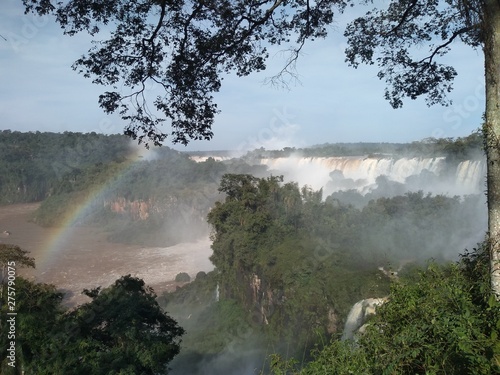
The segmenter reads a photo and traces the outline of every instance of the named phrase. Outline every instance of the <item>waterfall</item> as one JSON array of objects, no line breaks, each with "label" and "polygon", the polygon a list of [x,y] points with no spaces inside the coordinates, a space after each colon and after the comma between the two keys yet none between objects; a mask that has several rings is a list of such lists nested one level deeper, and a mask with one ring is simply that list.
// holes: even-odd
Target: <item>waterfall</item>
[{"label": "waterfall", "polygon": [[216,302],[219,302],[219,296],[220,298],[219,293],[220,295],[219,290],[219,283],[217,283],[215,294],[215,298]]},{"label": "waterfall", "polygon": [[[261,158],[258,163],[266,166],[274,174],[283,174],[288,181],[295,181],[301,186],[308,185],[315,190],[323,189],[324,197],[338,191],[355,190],[364,195],[378,189],[377,178],[384,176],[391,182],[406,185],[406,191],[415,191],[422,190],[426,193],[452,195],[481,194],[485,188],[484,184],[486,171],[484,160],[470,160],[462,161],[458,166],[454,175],[450,176],[447,166],[446,157],[393,157],[389,155],[374,156],[316,157],[303,157],[297,156],[270,158]],[[206,155],[204,156],[190,156],[192,160],[199,162],[204,161],[211,157],[218,161],[228,160],[230,156]]]},{"label": "waterfall", "polygon": [[485,163],[481,160],[470,160],[460,163],[455,174],[455,179],[449,177],[449,173],[445,173],[447,165],[445,157],[424,158],[417,157],[413,158],[371,157],[356,156],[352,157],[296,157],[292,156],[285,158],[266,158],[260,159],[261,165],[265,165],[271,170],[284,175],[289,180],[296,181],[301,185],[308,185],[317,190],[323,188],[326,196],[336,191],[353,189],[364,195],[377,188],[377,177],[384,176],[390,181],[407,185],[411,191],[422,190],[429,193],[455,195],[477,194],[481,192],[481,183],[485,173]]},{"label": "waterfall", "polygon": [[471,160],[467,160],[460,163],[457,168],[456,173],[456,182],[457,186],[461,186],[464,190],[469,192],[477,190],[482,188],[484,191],[486,188],[485,184],[486,170],[486,166],[483,161]]},{"label": "waterfall", "polygon": [[358,328],[362,326],[363,322],[364,314],[363,305],[365,300],[361,300],[354,304],[349,313],[347,317],[342,336],[341,340],[353,339],[354,335]]},{"label": "waterfall", "polygon": [[347,317],[342,336],[340,340],[351,340],[355,339],[355,335],[363,326],[368,318],[376,313],[376,308],[381,305],[387,301],[387,297],[383,298],[370,298],[361,300],[354,304],[349,313]]}]

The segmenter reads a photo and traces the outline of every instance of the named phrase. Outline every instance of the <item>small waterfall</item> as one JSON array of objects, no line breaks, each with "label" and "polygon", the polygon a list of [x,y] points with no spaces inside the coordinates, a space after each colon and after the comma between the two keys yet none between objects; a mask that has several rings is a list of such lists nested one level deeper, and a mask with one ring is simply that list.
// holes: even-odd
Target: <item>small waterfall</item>
[{"label": "small waterfall", "polygon": [[354,304],[349,313],[345,324],[341,340],[348,340],[353,339],[356,331],[361,327],[363,323],[364,313],[364,307],[363,309],[364,299]]},{"label": "small waterfall", "polygon": [[215,294],[215,298],[216,302],[219,302],[220,293],[219,290],[219,283],[217,283]]},{"label": "small waterfall", "polygon": [[383,298],[370,298],[359,301],[353,305],[347,317],[342,336],[340,340],[353,340],[356,334],[365,323],[369,316],[376,314],[376,308],[381,305],[387,301],[387,297]]}]

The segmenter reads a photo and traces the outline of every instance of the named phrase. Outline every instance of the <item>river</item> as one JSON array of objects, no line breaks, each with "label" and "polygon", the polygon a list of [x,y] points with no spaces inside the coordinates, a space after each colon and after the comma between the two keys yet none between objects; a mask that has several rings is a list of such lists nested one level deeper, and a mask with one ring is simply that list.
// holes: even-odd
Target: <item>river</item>
[{"label": "river", "polygon": [[94,227],[45,228],[29,221],[30,217],[39,204],[15,204],[17,205],[0,206],[0,243],[15,244],[30,252],[29,256],[33,257],[37,266],[35,270],[19,269],[18,273],[37,282],[51,283],[66,293],[65,303],[70,307],[87,301],[87,297],[80,293],[85,288],[89,289],[99,286],[105,287],[110,285],[120,276],[129,274],[141,278],[154,289],[157,294],[174,289],[177,285],[174,281],[176,275],[181,272],[187,272],[193,279],[198,271],[208,272],[214,268],[209,259],[211,252],[209,237],[190,243],[183,243],[168,247],[147,247],[109,242],[106,238],[106,233]]}]

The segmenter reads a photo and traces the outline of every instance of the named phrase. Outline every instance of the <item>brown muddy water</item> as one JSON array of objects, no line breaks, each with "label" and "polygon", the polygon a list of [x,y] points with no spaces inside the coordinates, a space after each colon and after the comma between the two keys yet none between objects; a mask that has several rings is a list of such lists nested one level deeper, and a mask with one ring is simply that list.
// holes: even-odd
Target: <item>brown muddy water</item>
[{"label": "brown muddy water", "polygon": [[[0,243],[15,244],[30,252],[37,266],[35,270],[18,269],[18,274],[32,279],[37,282],[51,283],[66,293],[66,304],[71,306],[88,301],[80,292],[85,288],[90,289],[98,286],[107,287],[121,276],[129,274],[141,278],[159,294],[176,288],[174,280],[176,275],[181,272],[187,272],[193,279],[198,271],[210,271],[214,268],[208,258],[211,254],[210,243],[208,238],[189,243],[184,243],[168,247],[148,247],[113,243],[106,241],[106,234],[98,228],[88,227],[54,228],[43,228],[29,221],[38,204],[16,204],[18,205],[0,206]],[[59,242],[57,251],[50,246],[54,238],[60,238],[64,231],[64,240]],[[11,232],[8,236],[4,231]]]}]

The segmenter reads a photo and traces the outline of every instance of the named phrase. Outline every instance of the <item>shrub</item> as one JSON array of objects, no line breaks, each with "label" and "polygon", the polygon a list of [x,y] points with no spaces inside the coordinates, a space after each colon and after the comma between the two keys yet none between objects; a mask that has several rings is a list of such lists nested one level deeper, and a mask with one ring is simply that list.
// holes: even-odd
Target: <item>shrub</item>
[{"label": "shrub", "polygon": [[206,278],[207,276],[207,274],[203,271],[201,271],[196,274],[196,280],[202,280]]},{"label": "shrub", "polygon": [[175,281],[178,282],[189,282],[191,281],[191,277],[186,272],[182,272],[178,274],[177,274],[175,278]]}]

